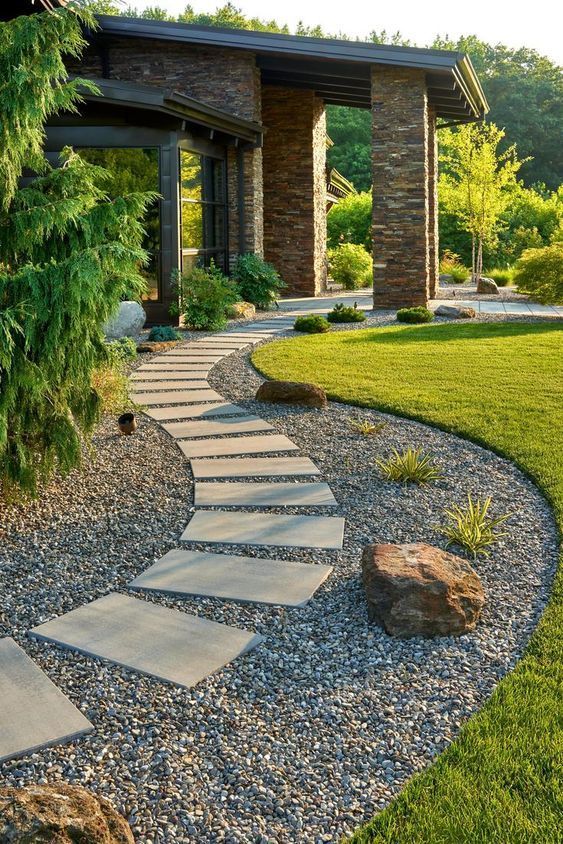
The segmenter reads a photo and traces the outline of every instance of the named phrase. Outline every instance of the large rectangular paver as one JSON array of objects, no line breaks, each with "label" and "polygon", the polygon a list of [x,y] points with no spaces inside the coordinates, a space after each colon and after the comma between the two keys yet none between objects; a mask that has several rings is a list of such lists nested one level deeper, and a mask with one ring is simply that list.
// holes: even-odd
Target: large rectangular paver
[{"label": "large rectangular paver", "polygon": [[206,379],[174,381],[176,380],[161,380],[152,379],[145,381],[132,381],[130,388],[132,392],[154,391],[156,392],[168,390],[181,390],[202,389],[208,386]]},{"label": "large rectangular paver", "polygon": [[182,541],[200,542],[214,544],[221,543],[228,544],[329,549],[341,549],[343,540],[344,519],[339,517],[266,514],[212,510],[200,510],[195,512],[191,520],[181,537]]},{"label": "large rectangular paver", "polygon": [[199,404],[151,408],[144,411],[146,415],[158,421],[178,419],[199,419],[212,418],[223,415],[230,416],[237,414],[245,414],[246,412],[243,408],[227,402],[219,403]]},{"label": "large rectangular paver", "polygon": [[205,354],[195,355],[190,353],[188,354],[177,355],[173,357],[165,354],[153,358],[153,362],[157,364],[205,364],[208,366],[213,364],[221,360],[224,355],[214,354]]},{"label": "large rectangular paver", "polygon": [[181,381],[187,379],[202,381],[206,379],[208,369],[203,371],[193,370],[189,370],[185,371],[172,369],[168,371],[154,371],[143,369],[138,369],[130,377],[132,382],[138,382],[155,381],[159,382],[164,381]]},{"label": "large rectangular paver", "polygon": [[92,730],[92,725],[61,691],[11,638],[0,639],[0,762],[30,753],[49,745],[67,742]]},{"label": "large rectangular paver", "polygon": [[222,397],[216,392],[210,389],[194,389],[192,390],[166,392],[145,392],[135,393],[135,401],[140,404],[148,406],[172,404],[185,404],[190,402],[221,401]]},{"label": "large rectangular paver", "polygon": [[262,637],[248,631],[231,627],[121,594],[113,593],[35,628],[31,632],[34,636],[92,656],[108,660],[117,664],[184,687],[190,687],[258,644]]},{"label": "large rectangular paver", "polygon": [[277,434],[275,435],[263,435],[234,437],[226,439],[209,439],[193,441],[181,441],[177,444],[188,458],[197,457],[208,457],[273,452],[293,451],[298,450],[297,446],[284,435]]},{"label": "large rectangular paver", "polygon": [[169,360],[179,360],[192,359],[196,361],[212,359],[217,360],[224,356],[218,350],[210,351],[201,347],[197,348],[195,345],[184,351],[179,351],[174,353],[166,352],[161,356]]},{"label": "large rectangular paver", "polygon": [[195,482],[195,507],[220,506],[224,507],[243,506],[268,507],[305,506],[336,506],[337,503],[328,484],[324,483],[274,482],[226,482],[205,483]]},{"label": "large rectangular paver", "polygon": [[195,479],[294,476],[310,476],[319,475],[320,471],[308,457],[285,456],[287,457],[257,457],[206,459],[192,459],[191,464],[191,469]]},{"label": "large rectangular paver", "polygon": [[137,590],[151,590],[180,595],[201,595],[243,602],[251,602],[298,607],[304,606],[332,571],[332,566],[318,565],[178,549],[169,552],[128,585]]},{"label": "large rectangular paver", "polygon": [[257,416],[248,415],[235,418],[226,417],[222,419],[181,422],[176,422],[163,425],[164,429],[175,438],[180,439],[232,434],[247,433],[257,431],[272,430],[272,425]]},{"label": "large rectangular paver", "polygon": [[157,372],[175,371],[180,372],[197,371],[208,372],[210,368],[210,365],[205,363],[188,363],[178,362],[156,363],[148,362],[134,371],[135,373],[144,372]]}]

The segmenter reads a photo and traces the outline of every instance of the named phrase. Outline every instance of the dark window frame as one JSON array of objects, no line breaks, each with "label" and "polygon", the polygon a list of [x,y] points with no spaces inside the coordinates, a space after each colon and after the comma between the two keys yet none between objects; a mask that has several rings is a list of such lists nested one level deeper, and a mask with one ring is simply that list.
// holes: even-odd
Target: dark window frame
[{"label": "dark window frame", "polygon": [[[207,267],[213,258],[223,272],[228,273],[229,236],[228,191],[227,157],[225,148],[214,148],[209,145],[205,149],[200,145],[181,141],[178,146],[179,196],[179,237],[181,268],[183,272],[187,267],[186,259],[195,259],[195,264],[202,264]],[[185,198],[182,196],[181,161],[182,153],[188,153],[200,157],[201,171],[202,199]],[[182,240],[182,228],[183,208],[185,204],[199,205],[202,209],[202,233],[203,245],[199,247],[184,247]],[[214,229],[213,209],[220,209],[223,213],[222,236],[223,246],[209,246],[205,244],[206,232]],[[212,198],[214,191],[213,167],[208,162],[220,163],[223,189],[221,198],[217,199]]]}]

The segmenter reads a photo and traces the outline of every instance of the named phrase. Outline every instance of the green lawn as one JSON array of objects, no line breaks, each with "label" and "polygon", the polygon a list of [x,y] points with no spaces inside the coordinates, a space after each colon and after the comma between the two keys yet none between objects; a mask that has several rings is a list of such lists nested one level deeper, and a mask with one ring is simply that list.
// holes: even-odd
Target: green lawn
[{"label": "green lawn", "polygon": [[[474,440],[512,459],[532,477],[550,501],[563,532],[563,325],[547,323],[445,324],[430,326],[393,327],[302,337],[266,345],[252,355],[255,366],[268,377],[311,381],[323,386],[331,398],[418,419]],[[395,844],[475,844],[485,842],[525,844],[563,842],[563,574],[561,565],[551,600],[525,654],[514,671],[500,683],[486,706],[465,725],[458,740],[426,771],[412,779],[399,798],[352,837],[352,842],[387,842]]]}]

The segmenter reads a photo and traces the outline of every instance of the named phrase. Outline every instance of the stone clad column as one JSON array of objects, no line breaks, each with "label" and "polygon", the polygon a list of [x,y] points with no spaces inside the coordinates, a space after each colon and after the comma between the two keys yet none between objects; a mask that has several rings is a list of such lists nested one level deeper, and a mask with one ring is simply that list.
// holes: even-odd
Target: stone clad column
[{"label": "stone clad column", "polygon": [[427,92],[424,72],[416,69],[374,66],[372,70],[372,125],[374,298],[374,306],[395,308],[427,304],[429,296],[429,142]]},{"label": "stone clad column", "polygon": [[438,144],[436,124],[436,114],[434,106],[429,106],[428,111],[428,159],[429,189],[428,193],[429,203],[428,223],[429,229],[429,295],[431,299],[437,297],[439,289],[439,226],[438,203]]},{"label": "stone clad column", "polygon": [[265,129],[263,152],[264,255],[276,268],[287,285],[285,295],[314,296],[326,289],[326,122],[324,103],[312,91],[269,86],[262,86],[262,122]]}]

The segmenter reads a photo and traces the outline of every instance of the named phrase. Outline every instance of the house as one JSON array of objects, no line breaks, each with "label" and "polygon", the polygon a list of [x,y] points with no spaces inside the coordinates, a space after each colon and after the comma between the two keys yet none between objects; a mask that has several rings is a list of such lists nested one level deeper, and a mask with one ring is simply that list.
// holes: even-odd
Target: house
[{"label": "house", "polygon": [[254,251],[273,263],[284,279],[291,295],[313,296],[325,290],[327,185],[325,104],[338,104],[372,110],[374,299],[376,308],[426,304],[436,291],[438,280],[436,122],[450,124],[479,120],[487,113],[487,102],[468,56],[455,52],[217,28],[114,16],[99,16],[99,30],[87,33],[88,46],[72,73],[97,81],[101,96],[88,95],[79,115],[61,115],[48,126],[48,151],[53,156],[67,143],[116,170],[116,183],[157,189],[163,198],[151,210],[147,224],[150,293],[146,306],[149,322],[164,322],[174,297],[173,270],[212,260],[227,271],[238,254]]}]

